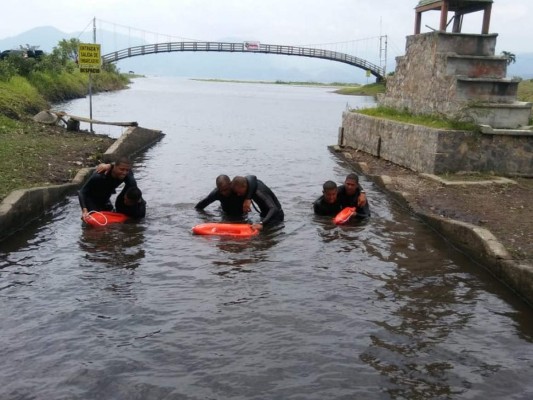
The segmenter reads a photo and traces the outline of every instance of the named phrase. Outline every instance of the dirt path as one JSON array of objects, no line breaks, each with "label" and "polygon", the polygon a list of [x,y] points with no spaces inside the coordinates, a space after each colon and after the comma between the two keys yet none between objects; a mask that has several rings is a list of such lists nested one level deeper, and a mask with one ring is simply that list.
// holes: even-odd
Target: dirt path
[{"label": "dirt path", "polygon": [[[345,148],[341,154],[346,161],[353,164],[362,163],[363,173],[370,176],[385,175],[392,177],[391,189],[403,193],[415,210],[464,222],[482,227],[488,230],[500,241],[515,260],[533,262],[533,179],[519,178],[511,178],[516,184],[505,184],[495,183],[488,185],[446,185],[422,176],[422,175],[366,153]],[[467,181],[476,181],[470,175]]]}]

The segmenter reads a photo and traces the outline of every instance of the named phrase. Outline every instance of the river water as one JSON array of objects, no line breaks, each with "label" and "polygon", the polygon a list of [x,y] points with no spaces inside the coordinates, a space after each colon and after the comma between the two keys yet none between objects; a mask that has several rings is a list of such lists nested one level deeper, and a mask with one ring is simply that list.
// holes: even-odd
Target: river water
[{"label": "river water", "polygon": [[[361,176],[373,213],[369,224],[335,227],[329,218],[314,217],[310,206],[327,178],[341,183],[350,169],[326,149],[336,142],[343,109],[373,104],[370,98],[343,97],[323,88],[234,83],[215,83],[165,78],[137,79],[130,90],[93,97],[94,118],[109,121],[138,121],[141,126],[165,131],[166,137],[135,160],[135,175],[148,203],[148,216],[143,222],[96,229],[82,226],[76,196],[69,197],[36,223],[0,245],[1,308],[0,367],[0,399],[473,399],[532,398],[533,312],[510,291],[405,210],[400,208],[368,180]],[[287,215],[284,226],[249,240],[222,240],[191,235],[190,228],[197,223],[222,219],[216,205],[209,206],[207,215],[196,212],[192,206],[213,188],[216,175],[224,173],[231,175],[255,174],[275,191]],[[74,114],[88,116],[87,98],[58,106]],[[96,130],[118,137],[122,130],[95,125]]]}]

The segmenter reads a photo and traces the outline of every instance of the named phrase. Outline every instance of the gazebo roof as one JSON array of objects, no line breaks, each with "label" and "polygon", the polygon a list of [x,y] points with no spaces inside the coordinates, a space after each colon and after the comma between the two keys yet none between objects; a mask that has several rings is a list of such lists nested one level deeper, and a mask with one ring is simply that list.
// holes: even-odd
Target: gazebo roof
[{"label": "gazebo roof", "polygon": [[[486,7],[487,3],[493,3],[493,0],[448,0],[448,9],[451,11],[461,11],[464,13],[472,12],[482,10]],[[440,8],[440,6],[443,2],[443,0],[420,0],[418,5],[416,6],[416,10],[423,9],[422,11]]]}]

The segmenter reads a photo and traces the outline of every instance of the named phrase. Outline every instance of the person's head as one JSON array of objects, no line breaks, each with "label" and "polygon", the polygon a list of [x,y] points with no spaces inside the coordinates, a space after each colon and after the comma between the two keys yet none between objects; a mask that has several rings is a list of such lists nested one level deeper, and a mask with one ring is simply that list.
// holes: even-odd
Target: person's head
[{"label": "person's head", "polygon": [[344,185],[346,192],[347,195],[354,195],[358,187],[359,187],[358,182],[358,176],[353,173],[349,173],[345,179]]},{"label": "person's head", "polygon": [[142,197],[142,193],[140,189],[137,187],[130,187],[126,192],[124,196],[124,202],[126,206],[130,206],[134,205],[138,203]]},{"label": "person's head", "polygon": [[113,163],[113,167],[112,168],[111,173],[113,177],[119,179],[123,179],[127,176],[131,169],[132,165],[131,161],[128,158],[124,157],[120,157]]},{"label": "person's head", "polygon": [[226,175],[219,175],[216,179],[216,186],[220,194],[225,197],[229,196],[231,193],[232,188],[231,187],[231,182],[230,178]]},{"label": "person's head", "polygon": [[246,194],[248,187],[248,183],[245,177],[241,176],[235,176],[232,181],[231,183],[231,187],[233,191],[233,192],[239,196],[243,196]]},{"label": "person's head", "polygon": [[331,204],[335,202],[337,198],[337,186],[335,182],[328,180],[323,185],[323,194],[325,202]]}]

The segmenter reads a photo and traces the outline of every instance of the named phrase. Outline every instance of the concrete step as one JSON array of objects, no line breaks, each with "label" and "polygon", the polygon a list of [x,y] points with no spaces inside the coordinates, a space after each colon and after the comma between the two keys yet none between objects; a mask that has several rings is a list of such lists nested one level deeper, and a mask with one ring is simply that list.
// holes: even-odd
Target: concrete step
[{"label": "concrete step", "polygon": [[531,116],[533,103],[514,101],[516,102],[506,104],[502,103],[480,103],[468,108],[468,114],[478,125],[487,125],[493,128],[500,129],[516,129],[528,126]]},{"label": "concrete step", "polygon": [[493,78],[500,79],[506,77],[507,65],[507,59],[500,56],[479,56],[451,54],[447,56],[446,63],[446,71],[447,75],[456,76],[463,76],[469,78]]},{"label": "concrete step", "polygon": [[511,103],[516,102],[517,90],[520,79],[515,79],[503,78],[499,79],[495,78],[472,78],[457,76],[457,87],[456,96],[458,100],[469,101],[478,101],[490,103]]},{"label": "concrete step", "polygon": [[455,53],[459,55],[488,56],[494,56],[497,36],[497,34],[490,34],[482,35],[457,33],[437,32],[435,34],[439,38],[436,49],[436,53]]}]

